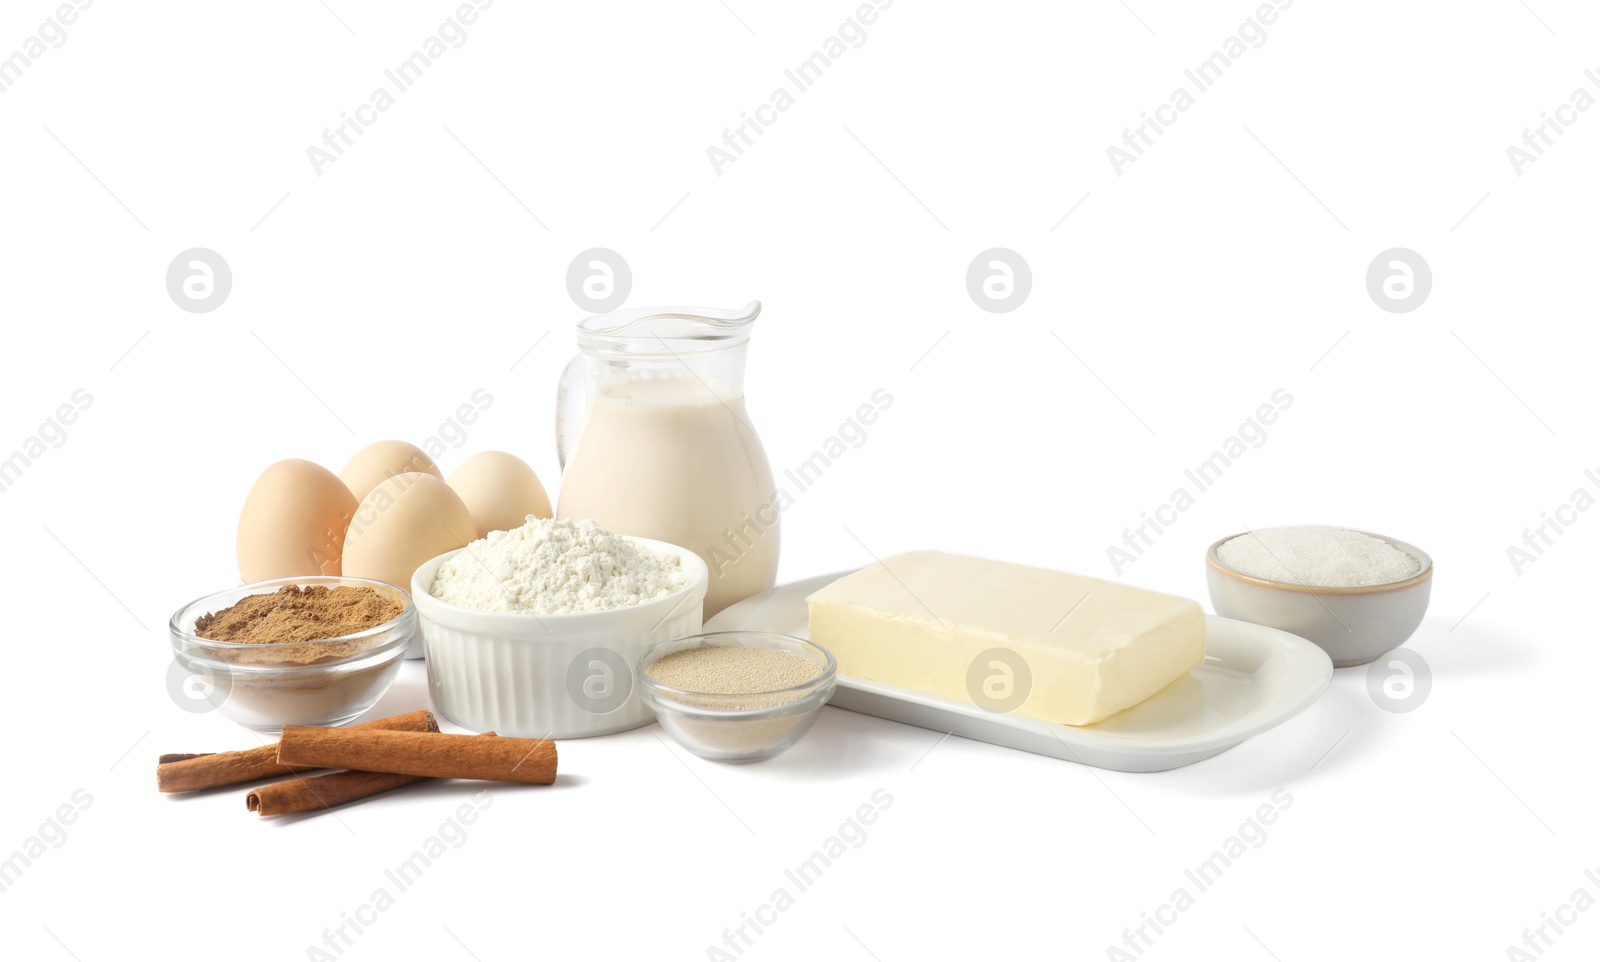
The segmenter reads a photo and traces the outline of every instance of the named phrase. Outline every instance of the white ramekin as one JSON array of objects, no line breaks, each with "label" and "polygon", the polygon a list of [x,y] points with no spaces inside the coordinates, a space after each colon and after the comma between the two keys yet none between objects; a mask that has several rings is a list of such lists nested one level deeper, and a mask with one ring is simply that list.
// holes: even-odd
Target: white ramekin
[{"label": "white ramekin", "polygon": [[452,551],[432,559],[415,570],[411,586],[425,648],[430,691],[436,710],[464,728],[512,737],[565,739],[607,734],[639,727],[654,720],[651,711],[640,699],[633,671],[641,655],[655,644],[701,631],[702,607],[708,584],[708,568],[695,552],[651,539],[629,538],[646,549],[678,557],[693,579],[688,586],[669,596],[628,608],[562,615],[481,612],[445,603],[429,593],[439,567],[458,552]]}]

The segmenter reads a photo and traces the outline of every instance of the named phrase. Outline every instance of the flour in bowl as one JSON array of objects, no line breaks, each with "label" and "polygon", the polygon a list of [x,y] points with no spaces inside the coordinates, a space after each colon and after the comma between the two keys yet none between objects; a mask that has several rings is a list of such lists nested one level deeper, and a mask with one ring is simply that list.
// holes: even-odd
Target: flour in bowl
[{"label": "flour in bowl", "polygon": [[693,578],[678,556],[658,552],[609,531],[590,521],[540,519],[530,515],[524,525],[510,531],[492,531],[486,538],[475,541],[440,566],[428,593],[446,603],[487,612],[517,612],[554,615],[621,609],[665,597],[688,586]]}]

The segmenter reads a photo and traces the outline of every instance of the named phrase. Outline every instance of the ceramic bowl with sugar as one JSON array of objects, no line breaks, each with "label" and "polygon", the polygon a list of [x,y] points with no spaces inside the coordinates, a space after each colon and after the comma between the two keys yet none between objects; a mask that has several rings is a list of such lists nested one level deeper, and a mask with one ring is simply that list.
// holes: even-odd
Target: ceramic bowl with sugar
[{"label": "ceramic bowl with sugar", "polygon": [[1224,560],[1223,546],[1239,538],[1254,536],[1249,531],[1217,540],[1206,553],[1208,587],[1214,610],[1218,615],[1281,629],[1308,639],[1328,652],[1336,668],[1366,664],[1406,642],[1420,625],[1429,603],[1434,565],[1429,555],[1413,545],[1382,535],[1355,531],[1402,552],[1417,563],[1409,575],[1373,584],[1317,585],[1316,568],[1303,568],[1297,577],[1294,564],[1282,564],[1282,577],[1265,577],[1259,568],[1249,575],[1232,567]]}]

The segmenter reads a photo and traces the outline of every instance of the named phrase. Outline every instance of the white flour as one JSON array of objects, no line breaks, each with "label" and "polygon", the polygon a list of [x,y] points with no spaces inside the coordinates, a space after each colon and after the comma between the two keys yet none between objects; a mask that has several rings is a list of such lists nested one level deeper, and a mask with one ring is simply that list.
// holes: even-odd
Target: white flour
[{"label": "white flour", "polygon": [[589,521],[547,520],[530,516],[524,525],[514,530],[491,532],[486,538],[475,541],[439,568],[429,594],[449,604],[489,612],[528,612],[553,615],[624,608],[663,597],[689,585],[690,575],[676,556],[652,552]]}]

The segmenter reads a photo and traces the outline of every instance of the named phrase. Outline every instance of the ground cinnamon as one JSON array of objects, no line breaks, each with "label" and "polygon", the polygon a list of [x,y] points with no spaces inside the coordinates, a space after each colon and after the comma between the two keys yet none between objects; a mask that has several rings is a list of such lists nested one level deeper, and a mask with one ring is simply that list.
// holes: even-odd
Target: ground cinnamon
[{"label": "ground cinnamon", "polygon": [[404,775],[542,784],[554,783],[557,769],[556,743],[547,740],[410,732],[307,727],[285,725],[278,746],[278,760],[283,765],[339,768]]},{"label": "ground cinnamon", "polygon": [[[253,749],[211,754],[170,754],[160,756],[157,771],[158,788],[163,793],[186,792],[287,775],[311,770],[324,766],[285,766],[278,761],[278,744],[270,743]],[[356,729],[378,729],[420,732],[438,732],[438,723],[431,711],[419,710],[409,713],[375,720],[350,727]]]},{"label": "ground cinnamon", "polygon": [[289,585],[275,592],[247,596],[229,608],[197,617],[194,630],[196,635],[209,640],[240,643],[269,644],[316,641],[347,635],[378,626],[399,616],[404,608],[399,600],[383,596],[371,587],[359,586]]}]

